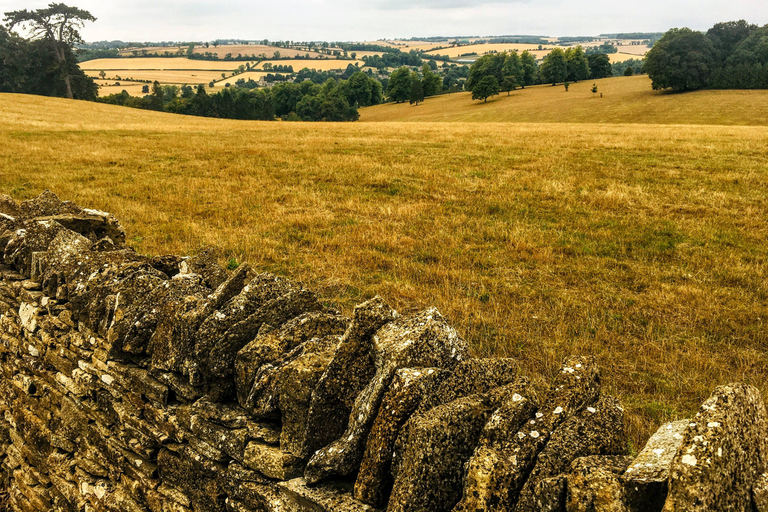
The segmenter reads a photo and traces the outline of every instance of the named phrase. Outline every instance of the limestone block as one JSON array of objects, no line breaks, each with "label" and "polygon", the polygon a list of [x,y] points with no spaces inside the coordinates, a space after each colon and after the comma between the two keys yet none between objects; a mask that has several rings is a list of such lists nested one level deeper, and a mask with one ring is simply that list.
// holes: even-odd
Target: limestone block
[{"label": "limestone block", "polygon": [[352,320],[341,340],[334,356],[313,392],[308,416],[305,443],[302,453],[310,454],[340,437],[346,428],[348,419],[356,398],[369,382],[375,373],[375,365],[371,354],[372,336],[382,326],[396,319],[399,315],[379,296],[355,307]]},{"label": "limestone block", "polygon": [[[280,439],[280,448],[306,460],[304,449],[307,431],[311,426],[307,422],[313,391],[331,361],[340,340],[340,336],[327,336],[320,339],[313,339],[298,346],[293,350],[275,366],[273,391],[278,400],[278,406],[280,410],[282,429]],[[267,380],[267,376],[260,371],[257,379],[259,384]],[[254,391],[258,388],[255,382]]]},{"label": "limestone block", "polygon": [[376,509],[354,499],[351,495],[351,485],[347,482],[332,482],[310,487],[302,477],[285,482],[281,482],[276,485],[287,501],[287,510],[298,512],[375,512]]},{"label": "limestone block", "polygon": [[643,449],[628,468],[622,477],[625,484],[626,503],[629,510],[633,512],[660,512],[666,500],[670,466],[682,443],[684,433],[691,421],[686,419],[673,422],[662,425],[648,441]]},{"label": "limestone block", "polygon": [[449,372],[436,368],[420,368],[416,369],[401,369],[396,372],[391,385],[384,397],[370,432],[354,489],[354,497],[363,502],[376,507],[384,506],[393,482],[390,471],[396,441],[402,427],[418,406],[424,396],[433,391]]},{"label": "limestone block", "polygon": [[398,319],[382,327],[374,336],[371,348],[374,357],[376,372],[373,378],[356,399],[349,417],[347,429],[339,439],[315,453],[309,462],[304,475],[308,483],[313,484],[332,475],[346,476],[357,470],[362,459],[366,441],[383,396],[389,386],[396,371],[401,368],[428,367],[451,369],[468,355],[468,348],[465,342],[434,307],[410,317]]},{"label": "limestone block", "polygon": [[[258,390],[254,391],[254,382],[257,374],[262,373],[260,380],[271,380],[267,377],[276,369],[283,365],[284,361],[260,371],[263,365],[274,362],[293,351],[296,347],[314,338],[324,338],[328,336],[343,334],[349,323],[349,319],[337,314],[318,311],[312,311],[301,315],[287,322],[278,329],[265,333],[260,332],[255,339],[238,351],[235,362],[235,377],[239,403],[245,407],[252,409],[254,405],[245,405],[249,395],[253,394],[252,402],[260,402],[258,389],[265,389],[271,386],[261,383],[257,386]],[[274,394],[271,390],[267,392]]]},{"label": "limestone block", "polygon": [[753,504],[756,512],[768,512],[768,473],[763,473],[754,484],[752,491]]},{"label": "limestone block", "polygon": [[550,436],[550,440],[537,457],[536,462],[521,491],[516,508],[517,512],[533,512],[537,499],[535,492],[537,484],[544,479],[554,477],[567,471],[572,461],[578,458],[593,455],[627,455],[626,433],[624,427],[624,409],[616,398],[604,396],[594,404],[573,415],[558,426]]},{"label": "limestone block", "polygon": [[[597,367],[590,358],[576,357],[566,359],[535,415],[516,430],[509,428],[492,430],[480,444],[482,451],[480,461],[489,460],[477,468],[482,477],[476,479],[476,483],[465,487],[464,498],[457,510],[474,510],[478,508],[489,510],[509,510],[516,506],[523,486],[535,464],[538,454],[545,446],[554,430],[567,419],[595,401],[599,393],[599,375]],[[470,462],[470,474],[474,463]]]},{"label": "limestone block", "polygon": [[751,506],[751,489],[765,470],[768,453],[768,418],[762,397],[755,387],[739,383],[717,387],[691,421],[683,436],[683,441],[671,464],[668,496],[663,511],[746,510]]},{"label": "limestone block", "polygon": [[259,442],[253,441],[247,444],[244,455],[243,463],[248,467],[253,469],[270,478],[282,480],[286,480],[294,478],[302,474],[304,466],[303,461],[289,453],[282,450],[278,447]]},{"label": "limestone block", "polygon": [[568,478],[568,496],[566,506],[566,512],[626,512],[627,510],[624,500],[624,487],[620,477],[631,461],[631,456],[590,456],[579,458],[573,461]]},{"label": "limestone block", "polygon": [[478,443],[467,465],[467,469],[463,482],[463,496],[454,510],[461,511],[488,509],[499,505],[506,482],[505,478],[512,469],[512,462],[505,453],[512,448],[513,438],[511,433],[518,432],[533,416],[538,405],[538,400],[527,379],[520,379],[512,392],[505,397],[501,407],[494,411],[484,428]]},{"label": "limestone block", "polygon": [[401,436],[407,434],[407,438],[398,442],[397,456],[398,461],[395,479],[387,510],[391,512],[399,512],[429,510],[451,510],[462,497],[464,466],[469,460],[482,435],[483,429],[492,413],[510,396],[520,392],[526,386],[522,383],[497,388],[488,393],[471,395],[433,408],[410,418],[408,427]]},{"label": "limestone block", "polygon": [[[183,286],[175,293],[157,303],[162,308],[158,311],[156,325],[149,340],[147,351],[151,356],[151,369],[174,372],[189,375],[188,361],[194,358],[195,337],[202,322],[221,306],[241,292],[250,274],[250,266],[243,264],[211,294],[206,286],[203,291],[189,290],[194,293],[184,293],[187,288]],[[190,385],[201,385],[196,379],[191,378]],[[182,281],[187,278],[176,276],[172,281]],[[204,284],[193,277],[198,287]]]}]

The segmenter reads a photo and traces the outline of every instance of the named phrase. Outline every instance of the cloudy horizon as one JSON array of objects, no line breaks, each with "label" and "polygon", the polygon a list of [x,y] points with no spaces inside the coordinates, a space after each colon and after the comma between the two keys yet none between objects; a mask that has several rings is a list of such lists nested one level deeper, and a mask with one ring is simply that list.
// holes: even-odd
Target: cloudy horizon
[{"label": "cloudy horizon", "polygon": [[[145,0],[108,6],[97,0],[81,0],[71,4],[91,12],[98,20],[88,24],[80,31],[86,41],[112,40],[135,41],[211,41],[217,39],[327,41],[353,41],[436,36],[491,36],[519,34],[550,36],[591,36],[605,33],[628,32],[664,32],[670,28],[686,26],[696,30],[705,30],[718,22],[742,19],[758,25],[768,24],[768,13],[763,0],[745,0],[725,4],[720,0],[670,2],[659,0],[649,0],[641,4],[624,3],[620,8],[613,1],[599,0],[577,3],[560,0],[522,0],[500,1],[470,0],[372,0],[364,5],[350,0],[307,0],[299,6],[286,6],[273,2],[237,0],[221,4],[198,0],[153,2]],[[50,1],[0,0],[0,12],[45,7]]]}]

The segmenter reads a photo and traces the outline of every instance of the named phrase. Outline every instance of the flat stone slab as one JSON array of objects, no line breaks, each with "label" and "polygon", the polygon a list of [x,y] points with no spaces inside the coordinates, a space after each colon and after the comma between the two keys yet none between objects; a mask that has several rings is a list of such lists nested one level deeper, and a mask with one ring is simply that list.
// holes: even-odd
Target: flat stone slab
[{"label": "flat stone slab", "polygon": [[681,446],[671,464],[668,496],[663,510],[667,512],[680,511],[748,510],[751,506],[751,490],[765,470],[768,456],[768,415],[758,388],[739,383],[717,387],[688,425]]},{"label": "flat stone slab", "polygon": [[249,442],[246,448],[243,459],[244,464],[270,478],[281,480],[288,480],[296,477],[302,474],[304,467],[302,460],[287,452],[281,450],[279,447],[259,442]]},{"label": "flat stone slab", "polygon": [[665,424],[660,427],[648,441],[643,449],[622,476],[625,486],[626,502],[629,509],[634,512],[651,511],[660,511],[666,501],[670,466],[683,441],[683,435],[691,420],[686,419]]},{"label": "flat stone slab", "polygon": [[297,478],[289,481],[278,483],[277,487],[289,502],[289,510],[297,512],[376,512],[381,510],[372,507],[354,499],[352,495],[352,484],[348,482],[341,483],[327,482],[317,486],[309,487],[304,478]]}]

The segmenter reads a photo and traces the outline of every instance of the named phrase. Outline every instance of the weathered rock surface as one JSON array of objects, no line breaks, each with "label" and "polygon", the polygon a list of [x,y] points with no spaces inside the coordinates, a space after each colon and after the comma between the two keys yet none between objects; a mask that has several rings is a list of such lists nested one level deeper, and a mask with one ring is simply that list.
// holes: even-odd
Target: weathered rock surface
[{"label": "weathered rock surface", "polygon": [[532,512],[538,499],[535,493],[536,487],[543,479],[554,477],[567,471],[572,461],[578,458],[593,455],[626,455],[627,451],[626,441],[627,436],[624,430],[624,411],[619,401],[612,397],[602,397],[599,401],[567,419],[551,434],[549,441],[537,457],[536,462],[521,491],[516,508],[517,512]]},{"label": "weathered rock surface", "polygon": [[553,431],[566,420],[596,401],[599,393],[599,373],[592,359],[579,357],[567,359],[559,371],[552,388],[542,402],[534,417],[526,422],[517,430],[508,429],[494,432],[490,439],[481,441],[483,451],[470,461],[468,475],[478,475],[467,480],[463,498],[456,510],[466,511],[479,509],[494,510],[509,510],[517,505],[521,490],[536,462],[537,457],[548,441]]},{"label": "weathered rock surface", "polygon": [[522,382],[496,388],[487,393],[471,395],[433,408],[410,419],[406,437],[395,454],[398,459],[395,479],[387,510],[392,512],[426,510],[451,510],[461,498],[464,464],[469,460],[492,413],[509,397],[526,393],[527,382]]},{"label": "weathered rock surface", "polygon": [[383,396],[398,369],[406,367],[432,367],[450,369],[469,355],[467,345],[436,309],[430,308],[411,317],[398,319],[383,326],[375,335],[371,346],[376,372],[371,381],[357,397],[349,417],[347,429],[340,438],[315,453],[310,460],[305,471],[305,477],[308,483],[313,484],[332,475],[346,476],[357,470],[362,459],[366,441]]},{"label": "weathered rock surface", "polygon": [[289,510],[303,511],[332,512],[375,512],[375,509],[351,497],[351,487],[349,483],[335,482],[327,483],[320,486],[308,486],[303,478],[299,478],[278,484],[279,489],[287,496],[287,506]]},{"label": "weathered rock surface", "polygon": [[567,478],[568,494],[566,505],[566,512],[626,512],[624,493],[624,486],[620,476],[625,470],[632,459],[628,456],[591,456],[575,459],[571,465],[571,469]]},{"label": "weathered rock surface", "polygon": [[754,508],[758,512],[768,512],[768,473],[763,473],[754,484],[752,495]]},{"label": "weathered rock surface", "polygon": [[683,441],[683,435],[691,420],[680,420],[662,425],[649,440],[643,449],[627,469],[622,478],[625,484],[626,498],[626,505],[631,512],[657,512],[662,509],[667,496],[667,492],[670,466]]},{"label": "weathered rock surface", "polygon": [[307,429],[302,454],[307,456],[338,438],[344,433],[350,413],[359,394],[371,380],[376,370],[371,349],[373,335],[381,327],[399,317],[398,313],[387,305],[383,299],[378,296],[354,308],[353,319],[341,340],[332,360],[313,391],[307,423]]},{"label": "weathered rock surface", "polygon": [[751,505],[751,489],[766,469],[766,458],[768,454],[768,438],[766,409],[762,398],[756,388],[742,384],[733,384],[718,387],[702,406],[690,423],[683,436],[683,441],[671,464],[668,496],[663,511],[748,510]]},{"label": "weathered rock surface", "polygon": [[416,409],[424,396],[432,393],[448,372],[435,368],[420,368],[416,369],[401,369],[397,371],[391,385],[383,399],[369,436],[354,489],[355,498],[374,507],[383,507],[391,489],[393,481],[390,474],[391,464],[396,441],[402,427]]}]

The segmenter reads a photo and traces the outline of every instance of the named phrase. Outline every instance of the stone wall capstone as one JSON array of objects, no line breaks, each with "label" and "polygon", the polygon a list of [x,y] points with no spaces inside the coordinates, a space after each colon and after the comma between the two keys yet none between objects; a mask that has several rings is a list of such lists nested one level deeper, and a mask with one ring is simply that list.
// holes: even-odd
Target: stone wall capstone
[{"label": "stone wall capstone", "polygon": [[0,500],[4,489],[10,511],[242,512],[337,511],[686,511],[723,510],[768,512],[768,425],[764,402],[756,388],[737,383],[718,387],[695,417],[662,426],[636,458],[628,455],[622,403],[601,392],[599,369],[590,357],[568,357],[550,386],[539,390],[520,374],[516,360],[473,358],[465,341],[434,307],[403,317],[378,296],[356,307],[349,318],[330,308],[303,284],[242,265],[230,272],[219,266],[213,249],[191,256],[143,257],[125,245],[125,231],[111,214],[79,207],[48,192],[22,203],[0,194]]}]

